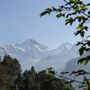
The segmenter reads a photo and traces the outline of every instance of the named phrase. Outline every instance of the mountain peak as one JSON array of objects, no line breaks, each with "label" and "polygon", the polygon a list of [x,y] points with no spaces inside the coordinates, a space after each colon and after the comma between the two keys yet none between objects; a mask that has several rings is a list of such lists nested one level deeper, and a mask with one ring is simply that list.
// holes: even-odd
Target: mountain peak
[{"label": "mountain peak", "polygon": [[59,48],[60,49],[71,49],[73,45],[67,42],[62,44],[61,45]]},{"label": "mountain peak", "polygon": [[28,39],[24,41],[24,43],[28,43],[28,44],[32,43],[36,43],[37,45],[37,42],[33,39]]}]

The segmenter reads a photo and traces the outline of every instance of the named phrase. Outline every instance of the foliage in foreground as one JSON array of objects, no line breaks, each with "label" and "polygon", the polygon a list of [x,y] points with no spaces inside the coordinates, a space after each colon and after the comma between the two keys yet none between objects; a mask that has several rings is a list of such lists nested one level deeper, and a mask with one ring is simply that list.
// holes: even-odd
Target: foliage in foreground
[{"label": "foliage in foreground", "polygon": [[[82,39],[82,41],[80,41],[76,44],[81,46],[81,48],[79,50],[79,52],[80,56],[87,52],[90,52],[90,36],[85,36],[85,33],[89,30],[89,26],[88,23],[90,23],[90,3],[86,3],[87,1],[88,0],[82,1],[84,0],[62,0],[64,1],[63,5],[61,5],[57,7],[48,8],[39,15],[41,16],[45,16],[43,15],[49,14],[49,15],[53,12],[57,13],[56,14],[56,16],[58,19],[62,17],[63,18],[65,19],[65,25],[74,25],[77,21],[78,26],[77,24],[75,35],[75,36],[80,35]],[[89,79],[85,76],[90,73],[90,72],[89,72],[82,70],[78,70],[76,71],[70,72],[70,73],[75,75],[76,76],[82,76],[84,77],[82,82],[70,79],[69,79],[71,83],[76,82],[81,84],[80,87],[82,88],[86,88],[84,89],[90,90],[90,79]],[[87,56],[82,58],[77,62],[78,64],[87,65],[87,64],[90,60],[90,55]]]},{"label": "foliage in foreground", "polygon": [[22,73],[21,72],[21,68],[19,62],[15,59],[14,59],[9,56],[5,56],[3,60],[0,63],[0,90],[74,90],[73,88],[68,85],[64,79],[60,79],[55,77],[54,74],[51,69],[41,71],[37,73],[37,71],[36,73],[33,66],[31,69],[32,70],[27,70]]}]

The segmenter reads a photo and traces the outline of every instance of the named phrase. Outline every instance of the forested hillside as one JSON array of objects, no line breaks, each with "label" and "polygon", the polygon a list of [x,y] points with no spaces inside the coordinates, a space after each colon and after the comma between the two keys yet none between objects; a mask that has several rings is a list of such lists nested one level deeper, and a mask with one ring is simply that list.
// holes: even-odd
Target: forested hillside
[{"label": "forested hillside", "polygon": [[21,67],[18,61],[19,60],[17,60],[13,58],[12,58],[8,55],[9,56],[4,56],[4,58],[1,62],[0,60],[0,90],[75,90],[70,86],[68,85],[64,79],[57,78],[54,76],[54,72],[52,75],[51,69],[41,71],[37,73],[37,71],[36,73],[33,66],[31,69],[32,70],[25,70],[22,74],[21,69]]}]

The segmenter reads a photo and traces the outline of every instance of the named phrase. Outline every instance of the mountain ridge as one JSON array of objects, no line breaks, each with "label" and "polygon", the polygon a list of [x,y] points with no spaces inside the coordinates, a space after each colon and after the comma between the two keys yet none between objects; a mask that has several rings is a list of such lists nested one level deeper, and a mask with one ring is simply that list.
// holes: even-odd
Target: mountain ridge
[{"label": "mountain ridge", "polygon": [[[69,58],[71,59],[75,57],[77,57],[77,47],[76,47],[69,43],[65,43],[61,45],[61,47],[55,49],[51,49],[44,45],[43,45],[32,39],[28,39],[24,41],[25,42],[20,43],[5,45],[7,44],[1,45],[0,46],[0,56],[2,56],[2,58],[5,54],[8,55],[9,55],[14,58],[18,59],[20,63],[23,70],[28,69],[30,69],[31,66],[35,66],[36,70],[38,67],[38,71],[37,69],[38,72],[39,68],[41,68],[40,70],[42,69],[46,69],[46,67],[47,65],[47,69],[49,67],[55,67],[53,68],[58,69],[59,67],[59,63],[60,63],[59,59],[60,59],[62,63],[61,63],[62,65],[61,66],[65,64],[63,63],[67,64],[65,63],[69,60],[68,55],[71,57]],[[70,55],[71,54],[68,54],[68,52],[72,53],[72,51],[76,54],[71,56]],[[65,56],[68,59],[66,60],[65,61]],[[55,58],[56,62],[54,60]],[[65,54],[66,56],[63,55]],[[62,62],[63,61],[65,62]],[[55,65],[56,64],[58,65]]]}]

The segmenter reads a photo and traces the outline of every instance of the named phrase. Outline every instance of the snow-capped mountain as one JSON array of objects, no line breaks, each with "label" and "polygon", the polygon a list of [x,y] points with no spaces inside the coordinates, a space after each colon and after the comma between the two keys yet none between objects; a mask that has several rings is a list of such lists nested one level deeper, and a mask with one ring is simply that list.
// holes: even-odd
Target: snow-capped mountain
[{"label": "snow-capped mountain", "polygon": [[21,65],[22,69],[22,70],[29,69],[32,67],[30,66],[34,66],[37,71],[49,68],[50,67],[54,68],[56,70],[60,69],[61,72],[64,68],[67,62],[72,59],[78,57],[78,47],[74,46],[76,45],[70,45],[72,44],[66,43],[62,44],[59,48],[55,49],[49,49],[49,48],[45,46],[40,44],[34,40],[33,39],[29,39],[21,43],[18,43],[10,45],[0,45],[0,56],[2,56],[3,57],[6,53],[6,55],[10,55],[11,57],[16,58],[18,59]]},{"label": "snow-capped mountain", "polygon": [[38,70],[47,69],[47,67],[51,67],[55,69],[57,71],[62,72],[60,71],[64,70],[64,68],[67,62],[72,59],[78,57],[78,47],[77,47],[74,45],[72,45],[68,43],[66,43],[62,44],[59,48],[52,50],[48,51],[46,55],[42,58],[41,62],[37,62],[39,63],[35,64],[35,68]]},{"label": "snow-capped mountain", "polygon": [[32,66],[34,66],[34,64],[35,64],[41,60],[41,59],[48,50],[49,52],[49,48],[48,48],[45,46],[38,43],[34,40],[30,39],[27,40],[19,44],[7,45],[0,45],[0,56],[2,56],[3,57],[6,53],[6,55],[10,55],[11,57],[16,58],[18,59],[21,65],[23,70],[28,69]]}]

